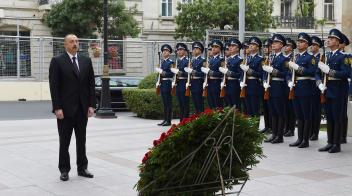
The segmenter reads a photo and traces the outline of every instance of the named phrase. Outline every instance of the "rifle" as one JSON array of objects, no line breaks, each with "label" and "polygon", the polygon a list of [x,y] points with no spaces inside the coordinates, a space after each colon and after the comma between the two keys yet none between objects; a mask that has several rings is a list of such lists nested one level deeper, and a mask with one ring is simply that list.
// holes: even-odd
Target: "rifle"
[{"label": "rifle", "polygon": [[[246,94],[246,88],[245,87],[241,87],[240,96],[240,98],[245,98]],[[242,82],[246,83],[246,75],[247,75],[245,71],[244,73]],[[243,63],[245,66],[247,63],[247,56],[245,53],[245,57]]]},{"label": "rifle", "polygon": [[[326,65],[327,61],[325,51],[325,46],[323,46],[323,53],[320,58],[320,61],[325,63]],[[322,91],[320,97],[320,101],[321,103],[325,103],[326,102],[326,98],[324,92],[325,91]],[[327,78],[327,74],[324,73],[324,76],[323,83],[326,88]]]},{"label": "rifle", "polygon": [[[159,96],[161,92],[160,85],[161,87],[161,82],[160,84],[161,80],[161,75],[159,72],[158,77],[158,79],[156,83],[156,92],[157,96]],[[158,55],[159,59],[159,63],[158,67],[161,67],[161,57],[160,53],[161,53],[159,50]]]},{"label": "rifle", "polygon": [[[175,96],[176,94],[177,78],[177,74],[175,74],[173,79],[172,86],[172,90],[171,92],[172,96]],[[173,68],[177,68],[178,62],[178,58],[176,55],[176,61],[174,65],[173,63]]]},{"label": "rifle", "polygon": [[[225,97],[226,93],[226,88],[225,90],[226,84],[226,74],[224,74],[223,79],[224,80],[220,83],[222,84],[221,87],[220,97],[222,98]],[[227,68],[227,60],[228,60],[226,56],[225,57],[225,61],[224,68]]]},{"label": "rifle", "polygon": [[[191,75],[192,74],[188,73],[187,81],[186,83],[186,87],[185,96],[189,97],[190,95],[190,85],[191,87],[190,81]],[[188,57],[189,61],[188,64],[188,68],[191,68],[191,56],[189,51]]]},{"label": "rifle", "polygon": [[[205,97],[209,96],[208,95],[208,74],[206,74],[205,77],[205,79],[203,83],[203,92],[202,96]],[[207,58],[206,61],[206,68],[209,68],[209,63]]]},{"label": "rifle", "polygon": [[[265,90],[264,93],[264,100],[269,100],[269,89],[267,88],[263,89]],[[269,53],[267,57],[265,60],[264,65],[266,65],[271,66],[271,62],[270,55]],[[269,74],[268,72],[267,83],[270,84],[271,76],[270,72]]]},{"label": "rifle", "polygon": [[[293,100],[294,98],[294,90],[293,85],[291,88],[290,86],[289,96],[289,100]],[[292,76],[291,80],[293,83],[294,85],[295,81],[295,71],[296,70],[292,69]],[[295,62],[296,60],[296,55],[294,52],[293,56],[293,60],[291,61]]]}]

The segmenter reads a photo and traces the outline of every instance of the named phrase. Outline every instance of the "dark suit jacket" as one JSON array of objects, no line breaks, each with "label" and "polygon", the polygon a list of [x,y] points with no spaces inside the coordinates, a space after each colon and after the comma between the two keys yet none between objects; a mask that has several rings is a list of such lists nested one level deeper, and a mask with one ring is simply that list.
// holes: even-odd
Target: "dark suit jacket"
[{"label": "dark suit jacket", "polygon": [[53,57],[50,64],[49,73],[49,80],[53,111],[60,109],[62,109],[65,117],[74,117],[80,105],[83,110],[82,113],[87,114],[89,106],[95,108],[95,85],[94,72],[92,64],[91,59],[87,57],[79,55],[77,57],[80,70],[78,74],[75,70],[72,61],[66,52],[58,56]]}]

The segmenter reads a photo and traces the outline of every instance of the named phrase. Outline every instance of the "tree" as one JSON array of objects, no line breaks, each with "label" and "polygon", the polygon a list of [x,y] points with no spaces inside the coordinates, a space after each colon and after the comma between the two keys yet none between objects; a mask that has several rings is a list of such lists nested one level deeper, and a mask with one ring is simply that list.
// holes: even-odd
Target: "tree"
[{"label": "tree", "polygon": [[[225,25],[232,25],[234,29],[238,30],[238,18],[239,0],[194,0],[193,3],[183,4],[179,3],[176,9],[180,12],[176,18],[176,23],[177,25],[175,38],[182,38],[186,37],[192,40],[199,40],[204,38],[206,29],[218,28],[223,29]],[[246,25],[246,30],[255,31],[262,31],[269,27],[272,22],[271,14],[273,9],[273,4],[272,0],[263,0],[259,1],[255,0],[246,0],[246,11],[245,15]]]},{"label": "tree", "polygon": [[314,6],[315,8],[314,0],[299,0],[298,4],[297,5],[296,15],[299,16],[307,17],[308,16],[313,16],[314,12]]},{"label": "tree", "polygon": [[[62,37],[69,33],[73,33],[80,37],[89,38],[96,38],[96,32],[101,33],[103,26],[103,0],[63,0],[62,2],[54,5],[49,12],[44,15],[43,18],[44,22],[52,29],[53,36]],[[136,7],[132,7],[126,10],[123,0],[109,0],[109,12],[108,35],[110,39],[120,39],[126,36],[130,36],[134,37],[138,35],[139,30],[137,21],[133,18],[133,14],[137,12]]]}]

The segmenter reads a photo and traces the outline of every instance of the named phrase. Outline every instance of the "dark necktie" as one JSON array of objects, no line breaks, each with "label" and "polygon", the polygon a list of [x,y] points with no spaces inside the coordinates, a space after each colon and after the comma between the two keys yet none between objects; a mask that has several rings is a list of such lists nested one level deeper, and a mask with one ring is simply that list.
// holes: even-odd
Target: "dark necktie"
[{"label": "dark necktie", "polygon": [[80,73],[78,66],[76,62],[76,57],[72,57],[72,61],[74,66],[74,69],[77,75],[79,75],[79,71]]}]

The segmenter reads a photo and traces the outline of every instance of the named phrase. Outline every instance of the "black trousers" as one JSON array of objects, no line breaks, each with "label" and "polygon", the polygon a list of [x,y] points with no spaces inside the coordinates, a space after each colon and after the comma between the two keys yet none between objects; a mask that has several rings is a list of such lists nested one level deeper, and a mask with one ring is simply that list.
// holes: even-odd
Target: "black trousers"
[{"label": "black trousers", "polygon": [[59,165],[58,165],[60,172],[69,172],[71,168],[70,163],[69,147],[73,130],[74,130],[76,139],[77,169],[79,171],[86,169],[88,165],[88,161],[86,155],[86,146],[85,148],[86,140],[86,128],[88,120],[87,114],[83,114],[82,107],[79,107],[75,116],[71,117],[65,117],[61,120],[57,119],[59,138],[60,147],[59,150]]},{"label": "black trousers", "polygon": [[170,91],[165,91],[163,92],[162,90],[161,95],[163,104],[164,116],[164,120],[167,122],[171,122],[172,116],[172,103],[171,88]]}]

